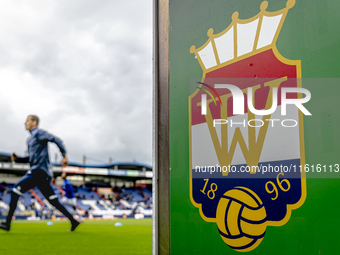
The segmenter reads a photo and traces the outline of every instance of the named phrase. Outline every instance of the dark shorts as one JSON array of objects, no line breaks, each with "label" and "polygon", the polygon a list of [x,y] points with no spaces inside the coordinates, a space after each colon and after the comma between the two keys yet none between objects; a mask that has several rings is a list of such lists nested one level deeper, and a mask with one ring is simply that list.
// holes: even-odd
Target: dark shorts
[{"label": "dark shorts", "polygon": [[13,192],[19,195],[21,195],[30,189],[35,188],[33,187],[38,187],[39,189],[45,197],[46,199],[51,200],[58,198],[55,194],[53,189],[51,185],[51,177],[47,175],[45,171],[41,170],[35,170],[33,171],[25,174],[15,186],[12,191]]}]

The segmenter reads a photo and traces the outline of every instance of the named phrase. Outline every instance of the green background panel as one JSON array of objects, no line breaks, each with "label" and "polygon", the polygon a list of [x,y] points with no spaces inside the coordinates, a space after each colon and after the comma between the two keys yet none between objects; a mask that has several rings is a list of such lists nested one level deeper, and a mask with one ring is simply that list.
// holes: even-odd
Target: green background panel
[{"label": "green background panel", "polygon": [[[189,151],[188,98],[190,94],[190,79],[202,77],[202,70],[189,48],[193,45],[200,48],[207,40],[207,30],[212,27],[215,34],[224,30],[232,22],[231,17],[234,11],[238,11],[240,19],[251,18],[259,12],[262,1],[254,0],[214,0],[210,1],[194,0],[170,0],[170,145],[171,191],[170,199],[171,211],[171,254],[240,254],[231,249],[222,241],[215,223],[205,222],[201,217],[197,208],[192,205],[189,195]],[[306,164],[340,164],[339,108],[340,82],[340,66],[339,62],[340,50],[340,14],[340,1],[336,0],[317,1],[313,0],[303,1],[297,0],[295,6],[289,10],[276,44],[281,55],[292,60],[301,60],[302,78],[333,78],[331,79],[303,79],[303,86],[311,92],[312,98],[305,106],[313,115],[304,117],[304,128]],[[336,174],[329,178],[319,178],[315,175],[307,174],[307,184],[307,197],[305,202],[300,208],[293,210],[291,218],[283,227],[267,227],[267,232],[261,244],[249,254],[339,254],[340,250],[340,180]],[[277,0],[269,0],[267,11],[276,11],[284,8],[287,1]]]}]

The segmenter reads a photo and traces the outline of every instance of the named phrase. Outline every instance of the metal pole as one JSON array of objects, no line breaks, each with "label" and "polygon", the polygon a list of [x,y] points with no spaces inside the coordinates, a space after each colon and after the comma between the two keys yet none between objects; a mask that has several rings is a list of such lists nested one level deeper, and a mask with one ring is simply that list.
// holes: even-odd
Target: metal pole
[{"label": "metal pole", "polygon": [[153,174],[153,228],[153,255],[157,255],[170,254],[170,180],[169,139],[169,0],[154,0],[153,4],[154,16],[154,23],[153,58],[154,62],[153,69]]}]

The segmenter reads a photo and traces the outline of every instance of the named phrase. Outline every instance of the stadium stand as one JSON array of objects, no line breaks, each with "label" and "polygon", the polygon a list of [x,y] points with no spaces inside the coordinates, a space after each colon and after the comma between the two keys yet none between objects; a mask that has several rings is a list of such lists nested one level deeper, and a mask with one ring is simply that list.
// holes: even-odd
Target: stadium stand
[{"label": "stadium stand", "polygon": [[[119,217],[123,216],[132,217],[136,214],[142,214],[146,217],[151,217],[152,211],[152,193],[151,189],[152,167],[147,165],[134,162],[120,162],[98,165],[88,165],[73,163],[70,162],[68,167],[62,168],[58,163],[53,163],[52,168],[55,177],[59,178],[59,184],[52,184],[56,194],[61,198],[63,195],[60,182],[60,176],[62,172],[67,172],[72,182],[72,176],[83,179],[83,183],[72,183],[74,188],[74,192],[77,199],[77,206],[85,217],[106,217],[110,216]],[[10,192],[14,184],[29,168],[26,164],[11,163],[10,154],[6,153],[0,153],[0,218],[5,218],[9,209],[8,205],[10,201]],[[61,217],[61,214],[52,206],[48,202],[43,196],[37,187],[26,192],[20,199],[15,214],[16,218],[27,218],[33,215],[40,218]],[[138,181],[145,181],[150,184],[139,184]],[[66,204],[66,208],[71,211],[74,210]],[[128,183],[130,184],[128,188],[124,186]],[[10,184],[7,180],[10,179]]]}]

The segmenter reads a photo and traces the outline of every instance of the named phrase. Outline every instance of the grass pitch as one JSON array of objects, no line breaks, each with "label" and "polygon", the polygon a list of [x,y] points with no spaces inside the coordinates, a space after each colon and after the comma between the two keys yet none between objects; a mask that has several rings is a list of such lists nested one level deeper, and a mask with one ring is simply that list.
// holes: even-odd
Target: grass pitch
[{"label": "grass pitch", "polygon": [[[118,220],[87,220],[77,228],[75,232],[67,232],[71,225],[68,221],[53,221],[53,225],[47,225],[48,220],[36,221],[23,221],[17,220],[13,221],[11,230],[7,232],[1,230],[0,235],[0,254],[11,255],[33,255],[46,254],[51,255],[56,254],[60,255],[87,254],[105,255],[112,254],[127,255],[152,254],[152,219],[137,220],[133,219],[120,219]],[[113,226],[116,222],[120,222],[124,225],[120,227]]]}]

